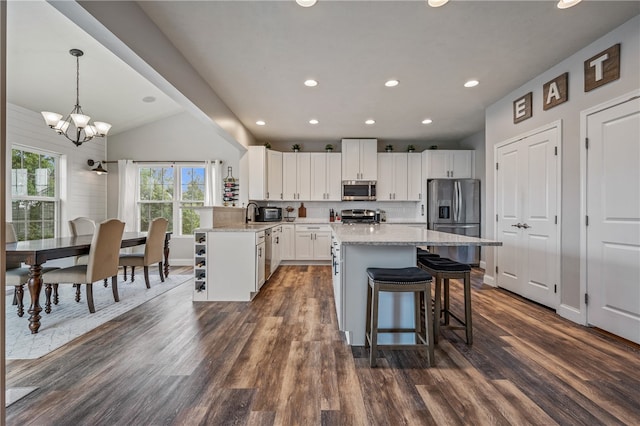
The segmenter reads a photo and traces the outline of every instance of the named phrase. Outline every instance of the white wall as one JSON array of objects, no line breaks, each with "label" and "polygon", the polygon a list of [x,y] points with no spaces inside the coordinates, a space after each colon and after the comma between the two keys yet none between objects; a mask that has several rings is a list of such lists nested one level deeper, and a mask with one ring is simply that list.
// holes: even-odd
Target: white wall
[{"label": "white wall", "polygon": [[87,163],[87,159],[103,159],[105,155],[105,140],[101,138],[96,138],[77,147],[70,141],[47,127],[40,113],[29,110],[19,106],[7,103],[7,172],[5,189],[7,200],[6,210],[7,220],[11,221],[11,188],[10,184],[11,154],[12,145],[17,144],[59,154],[61,155],[61,203],[60,210],[59,235],[69,235],[68,220],[80,216],[88,217],[98,222],[105,220],[107,216],[106,202],[107,190],[107,183],[106,176],[101,176],[91,171]]},{"label": "white wall", "polygon": [[[223,161],[224,177],[228,166],[233,166],[234,177],[240,177],[240,183],[241,193],[247,191],[246,186],[247,179],[242,179],[242,174],[240,168],[241,154],[236,148],[200,120],[185,112],[129,131],[110,136],[108,143],[108,160],[129,159],[143,161],[201,161],[218,159]],[[186,264],[191,265],[193,256],[193,236],[186,237],[173,237],[171,241],[170,262],[175,265]],[[107,212],[109,217],[117,217],[118,197],[118,171],[117,164],[108,164],[108,193]]]},{"label": "white wall", "polygon": [[[640,19],[639,15],[509,94],[486,110],[486,197],[488,201],[484,224],[487,236],[494,236],[495,221],[488,219],[494,217],[494,172],[495,168],[494,145],[557,120],[562,120],[562,164],[561,189],[562,193],[561,218],[562,231],[561,240],[562,247],[561,260],[561,304],[579,311],[581,298],[579,276],[580,230],[585,221],[580,217],[580,150],[584,148],[584,142],[580,140],[580,111],[625,94],[640,87]],[[583,66],[584,61],[617,43],[621,43],[621,64],[620,79],[588,92],[584,93]],[[547,111],[542,110],[542,85],[565,72],[569,72],[569,92],[568,101]],[[533,91],[533,117],[518,124],[513,124],[512,102],[529,92]],[[492,251],[487,256],[487,274],[495,270],[495,260]]]}]

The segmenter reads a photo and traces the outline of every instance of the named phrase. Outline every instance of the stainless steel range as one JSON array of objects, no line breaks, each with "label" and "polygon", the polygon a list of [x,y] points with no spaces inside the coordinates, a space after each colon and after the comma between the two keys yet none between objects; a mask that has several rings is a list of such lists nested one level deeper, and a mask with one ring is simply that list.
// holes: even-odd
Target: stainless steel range
[{"label": "stainless steel range", "polygon": [[376,223],[380,221],[380,215],[373,210],[363,209],[351,209],[347,210],[341,210],[341,219],[343,223]]}]

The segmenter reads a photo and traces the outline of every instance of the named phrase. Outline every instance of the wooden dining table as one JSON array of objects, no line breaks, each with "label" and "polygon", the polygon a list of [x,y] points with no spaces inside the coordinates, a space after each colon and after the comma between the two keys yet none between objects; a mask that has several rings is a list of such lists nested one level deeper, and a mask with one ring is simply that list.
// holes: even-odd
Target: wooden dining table
[{"label": "wooden dining table", "polygon": [[[6,244],[6,261],[19,261],[29,265],[30,275],[28,282],[28,287],[31,299],[31,304],[29,310],[29,328],[32,334],[39,332],[42,307],[39,302],[40,293],[43,285],[41,269],[46,261],[89,254],[93,235],[81,235],[73,237],[61,237],[48,239],[23,241]],[[124,232],[121,247],[126,248],[146,244],[147,232]],[[164,275],[168,277],[170,268],[169,261],[169,243],[172,233],[166,231],[164,245]]]}]

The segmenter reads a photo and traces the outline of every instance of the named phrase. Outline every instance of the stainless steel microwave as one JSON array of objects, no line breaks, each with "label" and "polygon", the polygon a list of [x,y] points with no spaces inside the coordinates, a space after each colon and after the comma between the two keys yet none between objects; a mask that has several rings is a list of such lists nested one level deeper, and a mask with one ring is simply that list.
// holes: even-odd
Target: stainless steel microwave
[{"label": "stainless steel microwave", "polygon": [[258,207],[255,219],[256,222],[277,222],[282,221],[282,209],[277,207]]},{"label": "stainless steel microwave", "polygon": [[376,201],[376,181],[361,181],[342,181],[342,200],[347,201]]}]

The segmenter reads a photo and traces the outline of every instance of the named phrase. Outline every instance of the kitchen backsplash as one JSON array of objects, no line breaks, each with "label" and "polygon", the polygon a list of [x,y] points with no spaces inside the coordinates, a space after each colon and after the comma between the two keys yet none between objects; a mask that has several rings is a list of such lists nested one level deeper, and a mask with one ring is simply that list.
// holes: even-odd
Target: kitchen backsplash
[{"label": "kitchen backsplash", "polygon": [[289,206],[293,207],[293,211],[288,216],[297,218],[300,205],[302,202],[306,208],[306,217],[311,219],[316,218],[329,218],[329,212],[331,208],[338,213],[342,210],[349,209],[380,209],[386,212],[387,221],[391,222],[404,220],[411,221],[422,221],[426,220],[424,216],[421,216],[421,207],[422,203],[394,202],[381,202],[359,201],[340,202],[340,201],[331,202],[323,201],[290,201],[286,202],[257,202],[261,206],[270,206],[281,207],[283,210],[283,218],[287,215],[285,208]]}]

